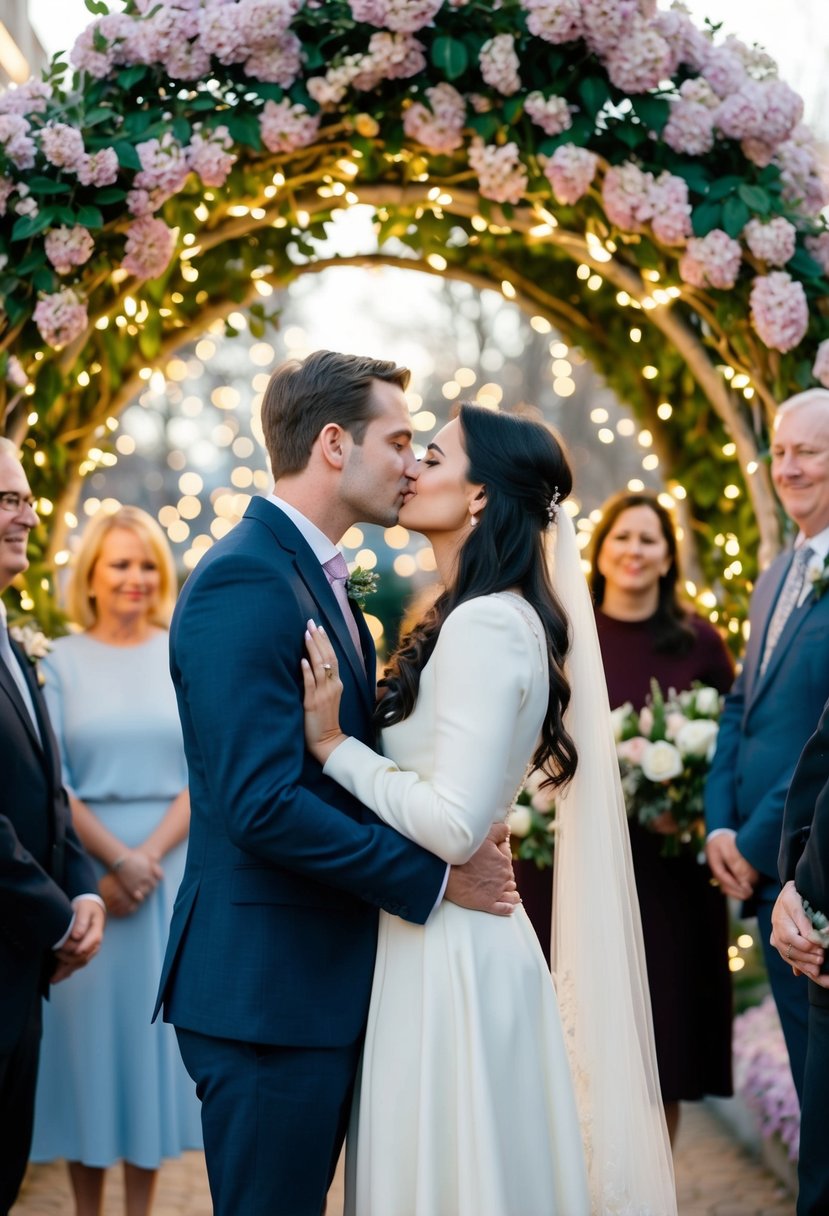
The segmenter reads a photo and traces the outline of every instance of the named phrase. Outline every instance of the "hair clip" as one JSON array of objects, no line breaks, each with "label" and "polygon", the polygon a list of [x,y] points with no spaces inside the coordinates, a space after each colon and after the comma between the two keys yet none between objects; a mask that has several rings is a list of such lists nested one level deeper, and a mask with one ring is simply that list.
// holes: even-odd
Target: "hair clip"
[{"label": "hair clip", "polygon": [[559,504],[561,496],[558,486],[556,486],[547,506],[547,516],[550,524],[556,521],[560,509]]}]

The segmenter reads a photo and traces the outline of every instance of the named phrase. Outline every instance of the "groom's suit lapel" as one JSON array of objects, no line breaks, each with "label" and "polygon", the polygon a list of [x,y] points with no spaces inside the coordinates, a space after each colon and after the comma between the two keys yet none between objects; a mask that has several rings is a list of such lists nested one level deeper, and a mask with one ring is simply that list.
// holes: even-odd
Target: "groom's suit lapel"
[{"label": "groom's suit lapel", "polygon": [[761,602],[758,623],[761,627],[758,631],[758,646],[754,652],[748,701],[750,711],[771,686],[777,671],[786,660],[801,629],[817,604],[814,593],[810,591],[803,602],[792,611],[775,646],[765,672],[760,676],[759,671],[767,633],[772,615],[793,559],[793,551],[782,554],[777,570],[773,568],[768,572],[774,576],[767,579],[768,591]]},{"label": "groom's suit lapel", "polygon": [[246,515],[255,518],[266,525],[283,549],[290,555],[293,567],[319,609],[324,626],[339,644],[339,649],[346,657],[366,706],[373,712],[375,700],[375,688],[369,683],[368,670],[374,671],[375,655],[373,642],[361,614],[355,614],[364,652],[363,656],[358,656],[339,605],[331,586],[317,558],[292,521],[277,507],[260,498],[253,498],[247,508]]}]

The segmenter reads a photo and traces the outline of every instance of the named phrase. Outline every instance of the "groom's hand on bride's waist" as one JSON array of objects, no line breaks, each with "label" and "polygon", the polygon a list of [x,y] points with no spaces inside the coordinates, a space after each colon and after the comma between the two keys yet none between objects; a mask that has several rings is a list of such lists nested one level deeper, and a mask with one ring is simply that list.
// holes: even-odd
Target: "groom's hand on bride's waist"
[{"label": "groom's hand on bride's waist", "polygon": [[464,865],[451,867],[444,898],[465,908],[501,916],[509,916],[520,901],[514,877],[509,847],[509,831],[504,823],[493,824],[487,838],[475,854]]}]

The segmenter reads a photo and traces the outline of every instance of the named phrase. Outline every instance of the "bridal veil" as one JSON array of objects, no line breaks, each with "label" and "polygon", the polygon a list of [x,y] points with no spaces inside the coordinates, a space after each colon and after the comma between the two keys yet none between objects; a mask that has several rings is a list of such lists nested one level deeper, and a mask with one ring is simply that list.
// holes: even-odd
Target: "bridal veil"
[{"label": "bridal veil", "polygon": [[549,534],[552,582],[571,623],[571,646],[566,666],[572,694],[564,722],[578,750],[579,766],[571,783],[557,795],[553,912],[552,965],[582,1127],[593,1216],[675,1216],[677,1209],[672,1161],[659,1086],[640,917],[604,673],[593,612],[572,521],[563,508]]}]

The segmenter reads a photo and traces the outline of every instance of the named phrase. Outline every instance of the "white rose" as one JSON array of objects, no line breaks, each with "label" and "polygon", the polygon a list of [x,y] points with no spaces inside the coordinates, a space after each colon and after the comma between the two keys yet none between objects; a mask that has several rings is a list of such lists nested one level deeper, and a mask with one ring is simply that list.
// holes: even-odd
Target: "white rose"
[{"label": "white rose", "polygon": [[651,744],[645,751],[641,765],[644,776],[648,779],[655,782],[666,782],[679,775],[683,769],[682,755],[674,745],[665,741],[659,741]]},{"label": "white rose", "polygon": [[697,710],[700,714],[711,716],[715,715],[719,712],[720,704],[720,694],[714,687],[703,687],[696,690],[695,697],[695,702]]},{"label": "white rose", "polygon": [[667,714],[666,717],[665,728],[667,736],[670,740],[675,741],[677,736],[684,725],[686,724],[687,720],[684,714],[675,711]]},{"label": "white rose", "polygon": [[676,745],[683,756],[708,756],[716,740],[719,728],[716,722],[706,719],[698,719],[687,722],[676,735]]},{"label": "white rose", "polygon": [[506,822],[511,834],[522,838],[527,836],[531,830],[532,822],[532,815],[529,807],[521,805],[514,805],[507,816]]},{"label": "white rose", "polygon": [[614,736],[616,742],[621,741],[623,732],[628,718],[633,711],[633,707],[631,702],[625,702],[624,704],[611,711],[610,717]]}]

